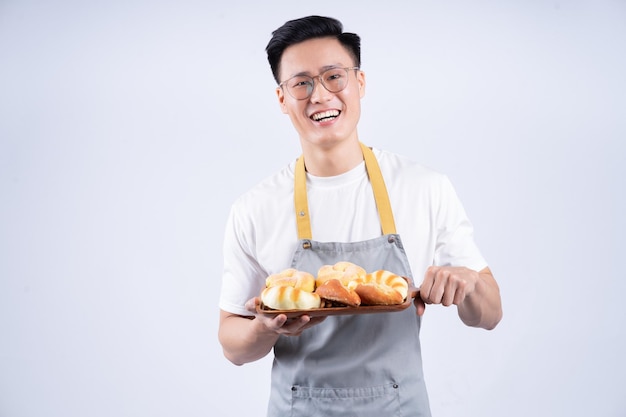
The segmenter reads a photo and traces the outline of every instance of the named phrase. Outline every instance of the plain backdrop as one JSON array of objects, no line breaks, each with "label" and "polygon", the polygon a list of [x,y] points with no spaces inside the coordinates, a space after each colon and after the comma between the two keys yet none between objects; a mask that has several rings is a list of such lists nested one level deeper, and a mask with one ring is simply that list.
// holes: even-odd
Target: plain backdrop
[{"label": "plain backdrop", "polygon": [[330,15],[343,20],[346,30],[360,33],[367,86],[359,132],[362,142],[402,154],[450,176],[476,229],[476,239],[501,286],[505,317],[493,332],[463,327],[454,308],[427,307],[422,334],[425,371],[434,417],[625,416],[625,316],[622,302],[626,289],[624,267],[626,191],[626,2],[622,0],[378,1],[255,2],[159,1],[0,0],[0,417],[262,416],[266,409],[272,356],[238,368],[224,359],[217,337],[222,235],[230,205],[237,196],[299,155],[299,141],[287,117],[280,112],[264,50],[273,30],[288,20],[310,14]]}]

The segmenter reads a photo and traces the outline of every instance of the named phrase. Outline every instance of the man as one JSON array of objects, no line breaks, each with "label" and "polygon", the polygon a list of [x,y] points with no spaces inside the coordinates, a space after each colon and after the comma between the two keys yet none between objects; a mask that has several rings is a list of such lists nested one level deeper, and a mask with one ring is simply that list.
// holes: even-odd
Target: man
[{"label": "man", "polygon": [[[366,147],[358,141],[357,126],[360,115],[360,101],[365,93],[365,74],[360,69],[360,39],[356,34],[344,33],[340,22],[334,19],[312,16],[287,22],[274,32],[266,50],[277,85],[276,93],[281,110],[289,116],[299,136],[303,156],[237,199],[232,208],[224,239],[224,265],[219,336],[226,358],[239,365],[261,358],[275,350],[268,416],[430,416],[420,354],[419,327],[426,304],[455,305],[465,325],[493,329],[502,316],[499,288],[473,240],[471,226],[448,178],[392,153]],[[289,321],[285,315],[270,317],[254,314],[267,276],[290,267],[316,274],[319,266],[348,260],[370,271],[384,269],[412,278],[421,286],[414,306],[400,312],[314,318],[304,315]]]}]

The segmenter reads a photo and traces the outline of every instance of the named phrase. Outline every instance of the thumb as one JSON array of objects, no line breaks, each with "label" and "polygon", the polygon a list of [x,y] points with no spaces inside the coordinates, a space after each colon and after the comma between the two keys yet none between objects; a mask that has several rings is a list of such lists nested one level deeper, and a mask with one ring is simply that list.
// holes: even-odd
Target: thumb
[{"label": "thumb", "polygon": [[256,313],[256,309],[257,305],[260,305],[260,298],[256,297],[254,297],[246,302],[245,305],[246,310],[247,310],[253,313]]},{"label": "thumb", "polygon": [[414,304],[416,308],[416,313],[418,316],[422,316],[424,314],[426,306],[424,302],[419,295],[414,298]]}]

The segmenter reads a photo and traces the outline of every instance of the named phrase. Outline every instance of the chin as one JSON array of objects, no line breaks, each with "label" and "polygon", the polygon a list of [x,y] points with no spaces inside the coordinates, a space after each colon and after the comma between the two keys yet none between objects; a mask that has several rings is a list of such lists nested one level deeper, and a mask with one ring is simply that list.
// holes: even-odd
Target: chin
[{"label": "chin", "polygon": [[333,136],[327,136],[323,137],[304,139],[304,140],[314,146],[325,149],[329,149],[334,147],[348,140],[347,138],[340,138]]}]

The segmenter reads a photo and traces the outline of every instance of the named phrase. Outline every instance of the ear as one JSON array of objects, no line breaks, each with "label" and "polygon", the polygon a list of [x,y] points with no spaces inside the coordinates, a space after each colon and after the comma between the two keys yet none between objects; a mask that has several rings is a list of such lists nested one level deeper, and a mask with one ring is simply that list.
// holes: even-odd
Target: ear
[{"label": "ear", "polygon": [[287,110],[285,102],[285,95],[283,90],[280,86],[276,88],[276,92],[278,100],[281,110],[284,114],[287,114]]},{"label": "ear", "polygon": [[360,98],[363,98],[365,94],[365,85],[366,87],[365,73],[361,70],[360,69],[357,73],[357,79],[359,91]]}]

